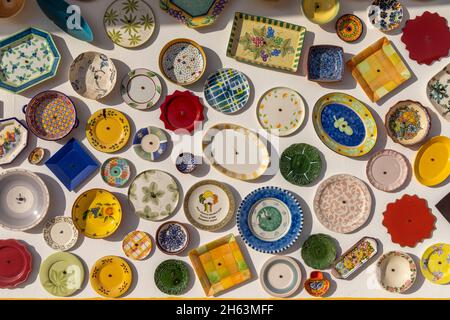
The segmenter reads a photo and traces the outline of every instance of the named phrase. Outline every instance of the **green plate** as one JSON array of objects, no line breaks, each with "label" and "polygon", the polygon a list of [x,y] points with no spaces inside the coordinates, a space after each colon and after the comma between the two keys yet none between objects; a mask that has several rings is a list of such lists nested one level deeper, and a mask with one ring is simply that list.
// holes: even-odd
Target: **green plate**
[{"label": "green plate", "polygon": [[292,184],[299,185],[306,185],[312,183],[319,177],[322,167],[322,161],[318,149],[308,144],[302,143],[298,144],[294,144],[287,148],[282,154],[280,160],[280,170],[283,177]]},{"label": "green plate", "polygon": [[310,236],[305,242],[302,247],[301,252],[302,258],[306,264],[312,268],[321,270],[329,268],[332,264],[336,258],[336,245],[334,240],[330,236],[323,234],[316,234]]},{"label": "green plate", "polygon": [[154,276],[155,283],[159,290],[164,293],[170,295],[180,295],[186,291],[190,278],[189,270],[188,269],[187,264],[180,260],[171,259],[163,262],[157,267]]}]

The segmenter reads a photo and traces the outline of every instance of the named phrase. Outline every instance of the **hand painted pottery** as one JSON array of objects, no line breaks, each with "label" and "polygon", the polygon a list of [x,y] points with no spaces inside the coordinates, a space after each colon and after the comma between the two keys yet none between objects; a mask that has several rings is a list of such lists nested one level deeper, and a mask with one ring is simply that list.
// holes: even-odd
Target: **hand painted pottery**
[{"label": "hand painted pottery", "polygon": [[322,161],[318,149],[308,144],[302,143],[294,144],[283,151],[280,158],[280,164],[279,164],[281,173],[284,178],[291,183],[297,185],[307,185],[317,180],[321,172],[322,166]]},{"label": "hand painted pottery", "polygon": [[338,15],[340,8],[340,0],[302,0],[302,9],[303,13],[309,21],[320,25],[325,24],[331,21]]},{"label": "hand painted pottery", "polygon": [[6,240],[0,239],[0,288],[13,288],[23,283],[28,279],[33,267],[33,258],[25,243],[19,242],[18,240],[10,239]]},{"label": "hand painted pottery", "polygon": [[402,21],[404,15],[402,6],[400,2],[396,0],[374,0],[368,9],[368,16],[369,20],[373,26],[381,31],[385,32],[390,31],[399,27]]},{"label": "hand painted pottery", "polygon": [[298,238],[303,228],[303,211],[298,201],[292,193],[277,187],[263,187],[253,191],[244,198],[239,207],[237,214],[237,224],[240,235],[246,244],[253,249],[265,253],[270,253],[272,254],[281,252],[292,246]]},{"label": "hand painted pottery", "polygon": [[121,84],[120,91],[123,101],[129,106],[139,110],[148,110],[157,104],[161,97],[162,89],[161,81],[156,73],[147,69],[140,68],[130,71],[123,79]]},{"label": "hand painted pottery", "polygon": [[98,239],[105,238],[111,235],[116,231],[120,224],[122,219],[122,208],[118,199],[111,193],[102,189],[92,189],[86,191],[79,196],[75,201],[72,208],[72,218],[74,223],[78,230],[86,236],[93,239]]},{"label": "hand painted pottery", "polygon": [[332,150],[340,154],[351,157],[357,157],[362,156],[370,152],[375,145],[377,140],[377,125],[371,113],[362,102],[355,98],[344,93],[330,93],[320,98],[316,103],[313,110],[313,122],[315,130],[317,134],[324,144]]},{"label": "hand painted pottery", "polygon": [[116,81],[117,73],[116,68],[112,60],[105,55],[97,52],[90,52],[81,53],[71,64],[69,72],[69,80],[74,90],[80,95],[88,99],[97,100],[101,99],[108,95],[114,88]]},{"label": "hand painted pottery", "polygon": [[22,10],[24,6],[26,1],[24,0],[4,0],[0,1],[0,19],[7,18],[11,18],[15,16]]},{"label": "hand painted pottery", "polygon": [[217,295],[227,290],[237,286],[251,279],[252,275],[239,244],[233,234],[230,234],[190,251],[189,256],[190,260],[205,293],[207,297]]},{"label": "hand painted pottery", "polygon": [[429,65],[436,61],[448,56],[448,53],[450,49],[450,29],[447,20],[437,13],[432,13],[425,11],[422,15],[418,16],[414,19],[407,21],[403,30],[403,34],[401,38],[402,42],[405,43],[406,48],[409,52],[409,57],[421,64],[425,64]]},{"label": "hand painted pottery", "polygon": [[343,279],[348,279],[352,275],[356,274],[358,271],[367,266],[374,257],[378,252],[378,243],[376,239],[368,237],[364,237],[348,250],[339,258],[333,263],[332,270],[332,275],[338,278]]},{"label": "hand painted pottery", "polygon": [[140,129],[136,133],[133,140],[133,148],[136,154],[145,160],[152,161],[156,161],[164,154],[167,149],[168,145],[168,137],[164,130],[156,127],[151,126],[149,127]]},{"label": "hand painted pottery", "polygon": [[339,38],[344,41],[349,43],[357,41],[363,35],[364,25],[361,19],[355,15],[351,14],[345,14],[338,19],[335,26],[336,32]]},{"label": "hand painted pottery", "polygon": [[58,297],[67,297],[73,295],[76,291],[80,290],[84,281],[84,268],[82,263],[78,257],[73,254],[64,252],[58,252],[47,257],[41,264],[39,272],[39,276],[42,287],[49,293]]},{"label": "hand painted pottery", "polygon": [[26,127],[16,118],[11,118],[0,120],[0,165],[11,164],[17,157],[26,147],[28,143],[28,131]]},{"label": "hand painted pottery", "polygon": [[129,181],[131,174],[131,169],[128,160],[124,158],[117,157],[113,157],[105,161],[102,166],[101,173],[104,182],[113,187],[122,187]]},{"label": "hand painted pottery", "polygon": [[72,218],[63,216],[56,216],[47,221],[44,228],[43,232],[43,236],[45,241],[52,249],[60,251],[66,251],[72,248],[76,243],[78,239],[79,234],[77,229],[74,224]]},{"label": "hand painted pottery", "polygon": [[387,291],[395,293],[404,293],[412,286],[416,279],[417,273],[417,268],[412,258],[408,254],[397,251],[392,251],[383,255],[377,262],[377,279],[381,286]]},{"label": "hand painted pottery", "polygon": [[428,208],[427,201],[418,197],[418,196],[403,195],[403,197],[387,205],[384,215],[382,223],[386,228],[391,237],[392,242],[399,244],[401,246],[415,247],[417,243],[429,238],[431,238],[433,230],[435,229],[435,217],[431,212],[430,208]]},{"label": "hand painted pottery", "polygon": [[28,157],[28,160],[30,164],[36,165],[40,164],[43,160],[45,156],[46,150],[40,147],[37,147],[31,151]]},{"label": "hand painted pottery", "polygon": [[195,170],[198,164],[197,161],[196,157],[191,153],[186,152],[182,152],[176,159],[176,167],[179,172],[182,173],[186,174],[191,173]]},{"label": "hand painted pottery", "polygon": [[109,5],[103,17],[103,24],[106,33],[113,43],[126,48],[136,48],[146,43],[151,37],[155,29],[155,20],[153,12],[150,6],[146,1],[140,0],[116,0]]},{"label": "hand painted pottery", "polygon": [[100,295],[109,298],[117,298],[125,294],[129,290],[133,280],[132,270],[126,260],[123,259],[117,256],[105,256],[97,261],[90,271],[90,279],[91,287]]},{"label": "hand painted pottery", "polygon": [[420,268],[423,275],[427,280],[435,284],[446,284],[450,282],[450,245],[443,243],[437,243],[427,248],[423,254],[420,263]]},{"label": "hand painted pottery", "polygon": [[159,221],[166,218],[176,211],[179,200],[179,191],[178,184],[171,175],[163,171],[157,170],[149,170],[143,172],[136,177],[131,184],[128,191],[128,199],[133,206],[136,214],[141,218],[152,221]]},{"label": "hand painted pottery", "polygon": [[205,53],[202,47],[191,39],[180,38],[171,41],[165,45],[161,51],[159,58],[159,63],[160,69],[164,76],[170,81],[176,84],[184,86],[193,84],[201,78],[205,71],[207,62]]},{"label": "hand painted pottery", "polygon": [[306,280],[304,286],[306,291],[312,296],[316,297],[320,297],[324,295],[329,291],[330,285],[330,280],[326,279],[323,273],[319,271],[314,271],[310,273],[310,277]]},{"label": "hand painted pottery", "polygon": [[94,113],[89,119],[86,126],[86,137],[93,148],[99,151],[107,153],[112,153],[120,150],[126,146],[130,137],[131,131],[129,122],[126,116],[118,110],[110,108],[104,108],[106,109],[101,109]]},{"label": "hand painted pottery", "polygon": [[190,279],[190,275],[189,270],[185,262],[178,260],[174,259],[170,259],[162,262],[156,269],[154,275],[154,280],[157,288],[162,292],[169,295],[180,295],[184,293],[188,288],[189,283]]},{"label": "hand painted pottery", "polygon": [[196,126],[204,120],[203,107],[198,96],[189,91],[182,92],[177,90],[171,95],[166,96],[165,100],[160,107],[161,114],[160,119],[164,124],[166,129],[173,131],[178,134],[188,133],[192,133]]},{"label": "hand painted pottery", "polygon": [[254,180],[264,174],[270,163],[270,156],[266,145],[257,134],[243,127],[232,124],[218,124],[209,128],[203,138],[202,144],[204,155],[213,167],[222,173],[233,178],[243,180]]},{"label": "hand painted pottery", "polygon": [[29,28],[0,41],[0,88],[14,93],[18,93],[53,77],[54,77],[57,71],[61,57],[50,33],[36,28]]},{"label": "hand painted pottery", "polygon": [[438,210],[449,223],[450,223],[450,192],[440,200],[435,206]]},{"label": "hand painted pottery", "polygon": [[0,174],[0,226],[6,229],[14,231],[23,231],[28,230],[38,225],[43,219],[47,213],[49,207],[50,199],[49,193],[47,187],[41,178],[36,174],[27,170],[17,168],[17,169],[4,170]]},{"label": "hand painted pottery", "polygon": [[297,261],[290,257],[286,256],[274,256],[265,262],[260,272],[260,278],[261,284],[266,292],[275,297],[284,298],[291,296],[298,290],[301,284],[302,274]]},{"label": "hand painted pottery", "polygon": [[369,182],[377,189],[387,192],[393,192],[405,186],[410,173],[410,164],[406,157],[400,153],[396,151],[388,149],[383,150],[378,152],[371,157],[366,166],[366,172]]},{"label": "hand painted pottery", "polygon": [[54,141],[59,140],[67,136],[73,129],[78,127],[77,111],[74,104],[70,98],[62,93],[57,91],[50,90],[42,92],[33,97],[31,101],[23,109],[25,115],[27,124],[32,133],[38,137],[44,140]]},{"label": "hand painted pottery", "polygon": [[308,80],[318,82],[335,82],[343,80],[344,68],[344,53],[342,47],[327,45],[317,45],[315,46],[311,46],[309,50],[308,61]]},{"label": "hand painted pottery", "polygon": [[302,97],[299,93],[292,89],[283,87],[277,87],[269,90],[263,94],[257,106],[257,115],[260,125],[269,132],[277,136],[287,136],[292,134],[300,128],[305,118],[306,111],[304,102]]},{"label": "hand painted pottery", "polygon": [[88,152],[85,147],[73,138],[68,142],[49,159],[44,163],[50,170],[69,191],[73,191],[83,184],[99,167],[98,161],[94,158]]},{"label": "hand painted pottery", "polygon": [[394,142],[407,146],[415,145],[421,142],[426,138],[431,126],[431,120],[427,109],[418,102],[407,100],[405,101],[400,101],[392,107],[390,109],[386,115],[385,122],[386,130],[388,134]]},{"label": "hand painted pottery", "polygon": [[223,68],[210,75],[207,80],[204,87],[204,96],[209,105],[214,109],[225,114],[229,114],[234,113],[244,108],[248,101],[250,96],[250,87],[247,78],[244,73],[234,69],[228,68]]},{"label": "hand painted pottery", "polygon": [[329,236],[325,234],[315,234],[310,236],[309,236],[302,246],[301,250],[301,254],[302,258],[307,265],[312,268],[321,270],[325,269],[330,268],[333,262],[335,261],[337,252],[335,240]]},{"label": "hand painted pottery", "polygon": [[294,72],[297,72],[306,31],[305,27],[273,19],[244,13],[236,11],[228,45],[226,55],[239,61],[252,64]]},{"label": "hand painted pottery", "polygon": [[171,255],[176,255],[181,253],[188,247],[190,239],[189,231],[182,223],[175,221],[168,221],[159,226],[156,233],[156,243],[159,249],[164,253]]},{"label": "hand painted pottery", "polygon": [[151,252],[153,247],[151,238],[146,232],[140,231],[132,231],[126,235],[122,242],[122,249],[126,256],[134,260],[144,260]]},{"label": "hand painted pottery", "polygon": [[435,108],[438,113],[448,121],[450,121],[450,62],[443,70],[438,73],[428,82],[427,87],[427,95],[431,103]]}]

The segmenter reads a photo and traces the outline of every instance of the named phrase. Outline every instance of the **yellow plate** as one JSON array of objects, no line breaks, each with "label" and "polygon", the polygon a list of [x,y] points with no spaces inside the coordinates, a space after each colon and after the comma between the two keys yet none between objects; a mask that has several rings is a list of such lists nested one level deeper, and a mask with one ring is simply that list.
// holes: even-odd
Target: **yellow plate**
[{"label": "yellow plate", "polygon": [[87,237],[96,239],[108,237],[114,233],[120,224],[122,216],[122,209],[119,200],[111,193],[102,189],[92,189],[85,192],[77,198],[72,208],[72,218],[77,229]]},{"label": "yellow plate", "polygon": [[446,180],[450,173],[450,139],[445,136],[436,136],[431,139],[421,147],[417,153],[414,164],[414,174],[420,183],[427,186],[434,186]]},{"label": "yellow plate", "polygon": [[421,271],[425,278],[430,281],[436,284],[446,284],[450,282],[450,244],[439,243],[431,246],[426,250],[422,256],[420,264]]},{"label": "yellow plate", "polygon": [[105,256],[97,261],[91,270],[90,275],[90,279],[91,287],[100,295],[110,298],[116,298],[121,296],[127,292],[131,285],[132,281],[132,271],[128,263],[123,259],[117,256]]},{"label": "yellow plate", "polygon": [[86,136],[89,142],[96,150],[107,153],[115,152],[123,148],[127,143],[130,137],[130,133],[131,131],[129,122],[125,115],[119,111],[111,108],[108,108],[99,110],[92,115],[89,119],[86,126]]}]

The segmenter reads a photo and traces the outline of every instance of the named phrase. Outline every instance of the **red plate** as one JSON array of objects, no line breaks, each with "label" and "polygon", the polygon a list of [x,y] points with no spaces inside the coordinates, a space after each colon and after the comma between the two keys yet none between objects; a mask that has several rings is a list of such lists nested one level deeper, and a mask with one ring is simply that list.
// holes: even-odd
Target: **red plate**
[{"label": "red plate", "polygon": [[18,241],[13,239],[7,240],[0,240],[0,288],[12,288],[26,281],[32,269],[32,257],[26,246],[22,244]]}]

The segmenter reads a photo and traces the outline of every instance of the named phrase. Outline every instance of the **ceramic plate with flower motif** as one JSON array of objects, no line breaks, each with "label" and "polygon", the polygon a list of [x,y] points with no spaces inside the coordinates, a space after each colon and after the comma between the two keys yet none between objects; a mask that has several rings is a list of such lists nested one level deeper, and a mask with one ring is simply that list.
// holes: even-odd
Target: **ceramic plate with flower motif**
[{"label": "ceramic plate with flower motif", "polygon": [[147,110],[155,106],[161,97],[161,91],[162,89],[160,80],[158,76],[155,72],[142,68],[138,69],[132,70],[123,78],[120,90],[124,102],[131,107],[140,110]]},{"label": "ceramic plate with flower motif", "polygon": [[399,27],[401,22],[403,18],[403,8],[400,2],[396,0],[374,0],[368,9],[368,18],[372,25],[381,31],[385,32],[390,31]]},{"label": "ceramic plate with flower motif", "polygon": [[19,120],[15,118],[10,118],[8,119],[0,120],[0,165],[8,164],[14,161],[14,160],[26,147],[28,143],[28,131],[25,126],[21,124]]},{"label": "ceramic plate with flower motif", "polygon": [[423,254],[421,259],[420,264],[421,271],[425,278],[433,283],[438,284],[446,284],[450,282],[450,245],[443,243],[437,243],[427,248]]},{"label": "ceramic plate with flower motif", "polygon": [[117,256],[105,256],[98,260],[92,268],[90,272],[90,279],[91,287],[100,295],[109,298],[117,298],[123,295],[129,290],[133,280],[132,270],[126,260]]},{"label": "ceramic plate with flower motif", "polygon": [[79,233],[73,222],[72,218],[63,216],[56,216],[49,220],[46,224],[43,231],[43,235],[46,242],[52,249],[56,250],[65,251],[71,249],[77,242]]},{"label": "ceramic plate with flower motif", "polygon": [[114,157],[107,160],[103,163],[101,171],[101,175],[105,183],[113,187],[121,187],[125,185],[128,181],[131,175],[131,171],[129,163],[127,159],[118,157]]},{"label": "ceramic plate with flower motif", "polygon": [[414,284],[417,274],[417,267],[413,259],[407,253],[396,251],[392,251],[383,255],[377,262],[377,277],[380,285],[387,291],[395,293],[404,293]]},{"label": "ceramic plate with flower motif", "polygon": [[431,103],[442,117],[449,121],[450,121],[450,62],[447,66],[438,73],[428,82],[427,87],[427,95]]}]

